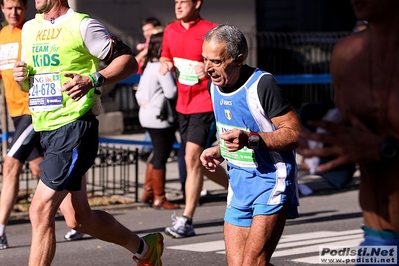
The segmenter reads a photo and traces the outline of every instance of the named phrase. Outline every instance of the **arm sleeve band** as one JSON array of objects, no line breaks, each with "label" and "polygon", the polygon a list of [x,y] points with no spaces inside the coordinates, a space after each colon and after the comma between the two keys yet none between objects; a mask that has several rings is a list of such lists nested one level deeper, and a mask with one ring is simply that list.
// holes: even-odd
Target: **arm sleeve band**
[{"label": "arm sleeve band", "polygon": [[111,37],[112,43],[111,48],[107,56],[104,60],[105,63],[107,64],[111,63],[114,59],[120,56],[125,54],[132,55],[132,49],[121,41],[118,37],[113,36]]}]

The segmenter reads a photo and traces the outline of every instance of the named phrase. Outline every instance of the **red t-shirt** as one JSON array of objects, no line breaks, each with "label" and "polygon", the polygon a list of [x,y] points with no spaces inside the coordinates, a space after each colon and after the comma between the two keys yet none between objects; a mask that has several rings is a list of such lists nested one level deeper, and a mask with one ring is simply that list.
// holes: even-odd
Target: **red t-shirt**
[{"label": "red t-shirt", "polygon": [[161,56],[171,59],[179,73],[177,80],[178,95],[176,109],[179,113],[186,114],[191,114],[207,112],[213,112],[212,101],[207,87],[208,79],[206,78],[200,80],[193,75],[193,65],[196,62],[202,62],[202,47],[204,35],[217,24],[198,18],[195,22],[191,24],[188,30],[183,27],[180,20],[172,23],[167,26],[164,31]]}]

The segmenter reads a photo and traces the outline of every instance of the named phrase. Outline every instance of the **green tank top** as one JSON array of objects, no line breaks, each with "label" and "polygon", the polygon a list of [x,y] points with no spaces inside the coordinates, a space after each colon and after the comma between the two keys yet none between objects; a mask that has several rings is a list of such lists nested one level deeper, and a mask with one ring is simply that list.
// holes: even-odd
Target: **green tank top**
[{"label": "green tank top", "polygon": [[45,23],[43,14],[37,14],[34,20],[28,22],[24,31],[25,36],[23,43],[25,50],[25,57],[29,72],[29,107],[32,113],[33,124],[35,131],[47,131],[56,129],[64,125],[75,121],[91,109],[94,104],[93,97],[95,89],[91,89],[83,98],[78,101],[73,101],[66,93],[59,91],[63,84],[72,79],[64,77],[64,73],[76,73],[82,75],[87,75],[96,71],[98,64],[98,58],[90,54],[86,48],[83,41],[80,30],[80,24],[83,19],[88,17],[87,15],[74,12],[72,16],[61,24],[56,25]]}]

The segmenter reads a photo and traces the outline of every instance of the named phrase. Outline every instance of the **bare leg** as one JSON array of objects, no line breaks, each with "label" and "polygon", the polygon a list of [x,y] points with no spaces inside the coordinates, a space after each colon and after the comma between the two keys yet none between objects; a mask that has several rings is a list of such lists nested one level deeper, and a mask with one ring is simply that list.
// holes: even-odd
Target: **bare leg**
[{"label": "bare leg", "polygon": [[185,158],[187,170],[186,186],[186,192],[185,209],[183,215],[190,218],[193,218],[195,210],[199,200],[203,184],[203,175],[204,169],[199,159],[200,155],[203,150],[201,146],[191,142],[186,142]]},{"label": "bare leg", "polygon": [[259,215],[254,217],[250,228],[234,226],[225,222],[225,231],[224,235],[226,246],[226,251],[227,261],[229,266],[239,266],[243,265],[248,266],[257,265],[261,266],[268,265],[274,251],[282,234],[285,225],[286,215],[286,208],[284,208],[276,214],[265,216],[267,215]]},{"label": "bare leg", "polygon": [[30,161],[29,162],[29,167],[31,171],[33,176],[38,179],[40,178],[40,175],[41,171],[39,165],[39,163],[43,161],[44,158],[42,156],[37,158],[36,158]]},{"label": "bare leg", "polygon": [[104,211],[91,210],[88,202],[86,190],[86,175],[82,180],[82,190],[68,193],[60,207],[66,221],[67,226],[82,233],[88,234],[94,237],[105,241],[114,243],[124,247],[134,253],[136,253],[140,243],[139,236],[121,224],[110,214]]},{"label": "bare leg", "polygon": [[49,188],[40,181],[39,182],[31,204],[29,212],[32,226],[32,240],[29,261],[29,266],[39,266],[50,265],[54,256],[56,248],[55,229],[55,216],[59,206],[66,195],[68,191],[57,192]]},{"label": "bare leg", "polygon": [[224,225],[224,240],[226,248],[226,254],[227,262],[229,266],[241,266],[242,264],[245,245],[247,240],[250,229],[249,227],[241,227],[235,226],[225,222]]},{"label": "bare leg", "polygon": [[0,197],[0,224],[6,225],[7,224],[15,203],[17,199],[19,188],[19,178],[23,165],[20,161],[11,157],[6,156],[4,162],[3,168],[3,172],[2,187]]}]

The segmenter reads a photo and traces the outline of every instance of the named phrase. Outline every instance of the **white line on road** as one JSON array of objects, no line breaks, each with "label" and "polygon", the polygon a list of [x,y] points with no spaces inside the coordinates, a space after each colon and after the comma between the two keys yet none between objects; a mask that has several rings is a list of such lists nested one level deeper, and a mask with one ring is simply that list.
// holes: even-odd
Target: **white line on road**
[{"label": "white line on road", "polygon": [[[354,230],[340,231],[321,231],[297,234],[283,235],[273,255],[275,257],[292,256],[318,252],[320,244],[353,247],[358,246],[363,237],[363,231],[359,229]],[[169,249],[182,250],[196,252],[215,252],[218,254],[225,254],[225,246],[223,240],[219,240],[185,245],[179,245],[167,247]],[[310,257],[292,259],[292,261],[313,264],[319,264],[318,256],[308,256]]]}]

